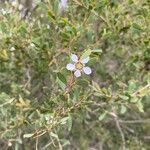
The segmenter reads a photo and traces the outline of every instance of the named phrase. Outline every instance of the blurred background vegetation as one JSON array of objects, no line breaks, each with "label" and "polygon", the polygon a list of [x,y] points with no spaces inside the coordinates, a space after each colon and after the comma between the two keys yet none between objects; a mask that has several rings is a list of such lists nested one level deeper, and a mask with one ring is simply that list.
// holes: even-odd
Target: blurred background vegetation
[{"label": "blurred background vegetation", "polygon": [[[68,0],[67,6],[62,9],[60,0],[28,1],[30,0],[8,1],[1,0],[0,3],[0,121],[0,150],[10,149],[15,150],[55,150],[59,149],[72,150],[145,150],[150,149],[150,0]],[[70,54],[73,53],[80,55],[90,52],[90,61],[88,65],[92,68],[92,75],[88,76],[84,75],[76,79],[69,93],[66,93],[66,88],[70,82],[71,72],[67,71],[66,65],[70,60]]]}]

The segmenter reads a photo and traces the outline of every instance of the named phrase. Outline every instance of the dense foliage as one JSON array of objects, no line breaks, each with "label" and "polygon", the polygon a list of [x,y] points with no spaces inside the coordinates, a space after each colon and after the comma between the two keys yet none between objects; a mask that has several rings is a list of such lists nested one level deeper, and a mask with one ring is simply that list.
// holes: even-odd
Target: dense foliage
[{"label": "dense foliage", "polygon": [[[39,2],[32,12],[25,16],[21,16],[18,6],[12,6],[9,3],[1,5],[6,11],[1,11],[0,18],[0,121],[0,149],[5,149],[9,148],[17,150],[26,150],[37,149],[41,150],[58,149],[82,150],[93,149],[115,150],[119,149],[130,150],[148,150],[150,147],[150,118],[150,93],[150,0],[70,0],[65,11],[60,11],[59,0],[45,2]],[[66,66],[70,61],[71,54],[77,54],[83,57],[91,56],[88,64],[92,69],[92,75],[84,75],[78,78],[74,77],[71,71],[66,70]]]}]

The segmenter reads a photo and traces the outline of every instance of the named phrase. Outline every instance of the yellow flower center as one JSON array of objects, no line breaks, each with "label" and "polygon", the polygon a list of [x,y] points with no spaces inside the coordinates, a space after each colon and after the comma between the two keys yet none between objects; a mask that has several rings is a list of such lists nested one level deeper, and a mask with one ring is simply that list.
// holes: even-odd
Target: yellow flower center
[{"label": "yellow flower center", "polygon": [[83,64],[81,62],[77,62],[75,65],[76,69],[82,70],[81,69],[83,68]]}]

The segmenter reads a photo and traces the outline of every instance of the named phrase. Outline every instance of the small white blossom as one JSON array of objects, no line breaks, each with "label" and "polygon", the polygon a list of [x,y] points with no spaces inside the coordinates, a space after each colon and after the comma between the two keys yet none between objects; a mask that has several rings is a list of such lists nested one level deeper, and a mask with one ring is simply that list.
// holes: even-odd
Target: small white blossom
[{"label": "small white blossom", "polygon": [[59,4],[59,7],[61,11],[63,11],[67,8],[68,4],[68,0],[61,0]]},{"label": "small white blossom", "polygon": [[30,43],[31,48],[32,47],[35,47],[35,44],[34,43]]},{"label": "small white blossom", "polygon": [[50,25],[48,23],[47,25],[47,29],[50,29]]},{"label": "small white blossom", "polygon": [[13,7],[17,7],[18,4],[16,0],[11,3]]},{"label": "small white blossom", "polygon": [[9,34],[9,35],[11,38],[13,34],[12,33],[11,31]]},{"label": "small white blossom", "polygon": [[8,147],[11,147],[12,145],[12,144],[9,140],[8,142]]},{"label": "small white blossom", "polygon": [[44,14],[41,14],[40,17],[43,18],[44,16]]},{"label": "small white blossom", "polygon": [[1,12],[3,15],[7,14],[6,9],[5,11],[2,7]]},{"label": "small white blossom", "polygon": [[2,9],[4,8],[0,9],[0,13],[4,14],[2,15],[10,14],[12,12],[8,9]]},{"label": "small white blossom", "polygon": [[8,15],[9,14],[13,13],[13,9],[11,8],[7,10]]},{"label": "small white blossom", "polygon": [[22,10],[24,6],[21,4],[19,4],[18,9],[21,11]]},{"label": "small white blossom", "polygon": [[15,49],[16,48],[12,47],[11,46],[10,51],[15,51]]},{"label": "small white blossom", "polygon": [[73,54],[71,54],[71,60],[74,62],[72,63],[67,64],[66,68],[68,69],[66,70],[74,71],[74,75],[77,77],[80,77],[82,73],[83,72],[88,75],[89,75],[93,72],[92,71],[90,67],[86,67],[85,64],[88,63],[89,59],[89,57],[88,57],[84,59],[80,59],[77,55]]}]

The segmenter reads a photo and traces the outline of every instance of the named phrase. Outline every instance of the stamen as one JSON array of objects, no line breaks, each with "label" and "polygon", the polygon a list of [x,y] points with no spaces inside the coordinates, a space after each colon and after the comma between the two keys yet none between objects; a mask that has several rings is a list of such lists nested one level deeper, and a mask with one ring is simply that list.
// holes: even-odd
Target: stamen
[{"label": "stamen", "polygon": [[75,65],[76,69],[82,70],[81,69],[83,68],[83,64],[81,62],[77,62]]}]

